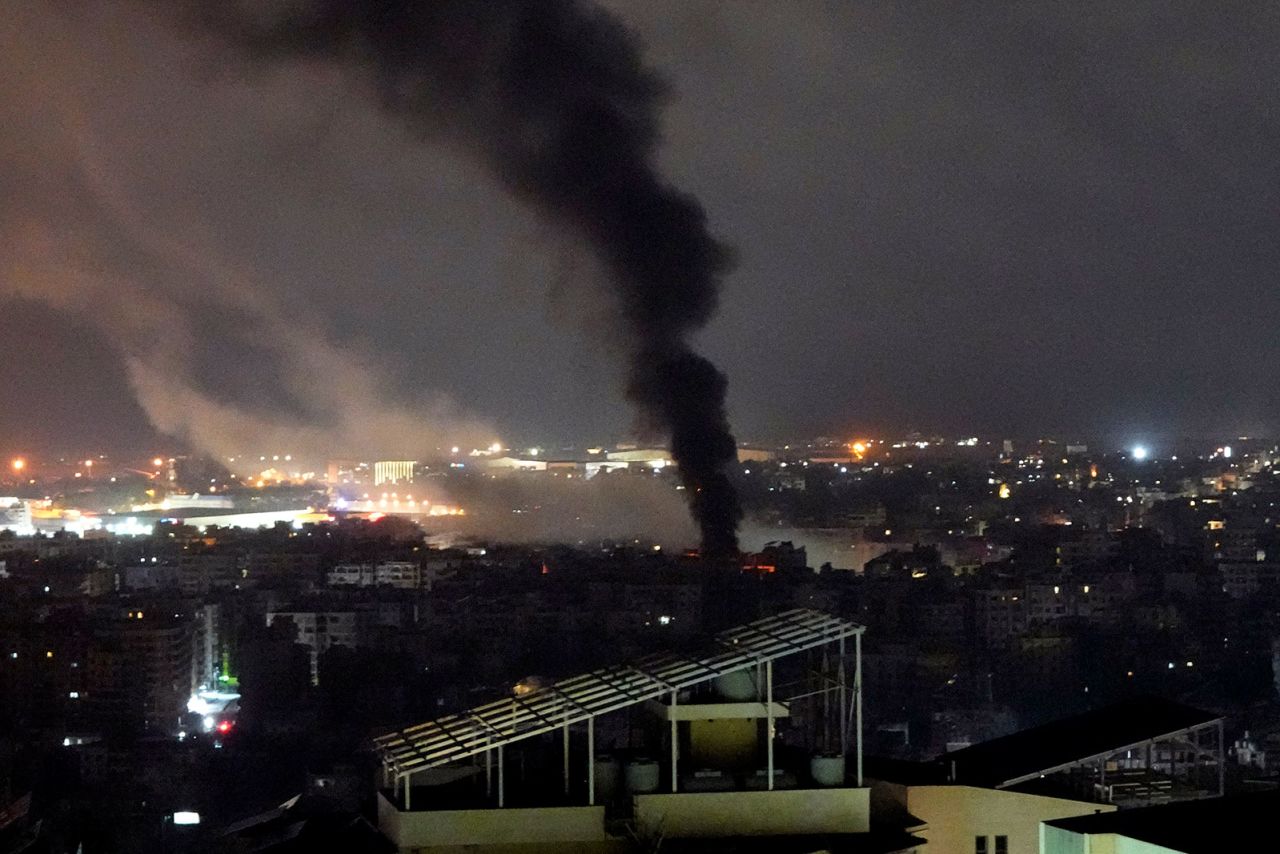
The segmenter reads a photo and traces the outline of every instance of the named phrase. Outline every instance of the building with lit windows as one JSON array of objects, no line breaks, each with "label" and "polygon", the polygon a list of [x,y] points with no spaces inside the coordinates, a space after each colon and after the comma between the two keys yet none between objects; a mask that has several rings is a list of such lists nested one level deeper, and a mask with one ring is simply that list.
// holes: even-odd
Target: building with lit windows
[{"label": "building with lit windows", "polygon": [[385,561],[377,563],[351,564],[340,564],[333,567],[326,573],[327,583],[331,586],[346,586],[369,587],[385,586],[403,589],[417,589],[421,587],[430,587],[423,569],[419,563],[408,561]]},{"label": "building with lit windows", "polygon": [[374,466],[374,485],[379,486],[387,484],[396,485],[413,483],[416,465],[416,461],[406,460],[389,460],[387,461],[375,461]]}]

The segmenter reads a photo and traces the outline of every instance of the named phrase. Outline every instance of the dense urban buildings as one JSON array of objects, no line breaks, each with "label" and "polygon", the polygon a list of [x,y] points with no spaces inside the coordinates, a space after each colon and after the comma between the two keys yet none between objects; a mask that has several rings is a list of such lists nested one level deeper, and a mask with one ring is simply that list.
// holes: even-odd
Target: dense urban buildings
[{"label": "dense urban buildings", "polygon": [[[1279,449],[1259,439],[1100,453],[1080,443],[915,437],[744,447],[733,478],[748,511],[742,558],[730,565],[666,544],[643,505],[682,497],[663,452],[640,449],[449,449],[413,462],[416,483],[378,487],[374,465],[302,462],[287,453],[258,455],[248,469],[202,460],[149,467],[100,455],[10,464],[0,545],[0,660],[6,788],[14,805],[13,830],[115,850],[227,848],[249,831],[238,821],[260,814],[261,834],[281,823],[303,822],[316,833],[349,815],[357,845],[443,852],[455,845],[562,843],[597,851],[652,843],[659,793],[720,792],[725,804],[673,800],[663,836],[671,846],[714,835],[725,849],[762,834],[877,850],[1036,852],[1043,840],[1095,831],[1078,816],[1265,790],[1280,784],[1280,580]],[[782,637],[772,689],[770,654],[717,664],[727,636],[761,619],[759,638]],[[447,721],[474,721],[496,740],[515,719],[477,723],[472,707],[524,715],[504,759]],[[786,633],[797,618],[851,631],[843,657],[820,630],[813,651]],[[622,485],[637,511],[588,520],[574,495],[592,500]],[[543,519],[541,541],[467,526],[500,515]],[[380,734],[402,731],[417,745],[433,720],[441,728],[425,752],[389,753]],[[691,683],[652,674],[640,689],[646,661],[681,667]],[[807,759],[828,754],[847,764],[830,784]],[[795,804],[748,805],[771,782]],[[404,759],[452,746],[403,779]],[[817,810],[824,789],[854,798]],[[587,776],[609,791],[593,806]],[[744,694],[725,682],[739,663]],[[305,798],[278,815],[269,811],[302,792]]]}]

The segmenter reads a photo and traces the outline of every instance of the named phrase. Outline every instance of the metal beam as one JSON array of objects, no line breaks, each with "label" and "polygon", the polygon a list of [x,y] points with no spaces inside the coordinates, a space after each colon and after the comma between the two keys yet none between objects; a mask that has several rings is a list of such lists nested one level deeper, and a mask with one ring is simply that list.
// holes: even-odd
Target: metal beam
[{"label": "metal beam", "polygon": [[862,713],[863,709],[862,698],[862,634],[857,632],[854,636],[855,642],[855,661],[854,684],[855,710],[856,719],[855,726],[856,750],[856,784],[859,788],[863,786],[863,730]]},{"label": "metal beam", "polygon": [[1216,723],[1216,730],[1217,756],[1216,756],[1218,776],[1218,796],[1223,796],[1225,792],[1225,757],[1226,753],[1224,739],[1224,721],[1220,718]]},{"label": "metal beam", "polygon": [[595,802],[595,754],[594,731],[594,717],[587,719],[587,740],[588,744],[587,755],[588,805],[593,806]]},{"label": "metal beam", "polygon": [[838,642],[838,691],[840,718],[840,749],[842,757],[847,757],[849,748],[848,741],[848,720],[846,680],[846,668],[845,664],[846,652],[845,638],[841,637]]},{"label": "metal beam", "polygon": [[766,727],[767,779],[767,789],[771,792],[774,788],[774,748],[773,682],[773,663],[770,659],[765,665],[766,701],[767,708]]},{"label": "metal beam", "polygon": [[542,714],[528,702],[522,698],[514,695],[512,699],[513,704],[516,704],[523,708],[542,722],[554,728],[559,725]]},{"label": "metal beam", "polygon": [[1136,749],[1150,743],[1163,742],[1184,734],[1192,729],[1205,726],[1207,724],[1198,724],[1193,727],[1183,728],[1172,732],[1154,736],[1133,743],[1117,746],[1108,750],[1088,756],[1078,758],[1065,763],[1038,770],[1028,774],[1006,780],[996,785],[995,788],[1001,789],[1080,765],[1092,762],[1101,757],[1109,757],[1122,751]]},{"label": "metal beam", "polygon": [[[375,738],[374,744],[381,754],[384,768],[397,775],[448,764],[512,742],[530,738],[630,706],[702,684],[734,670],[820,647],[864,631],[863,626],[814,611],[795,609],[719,634],[720,651],[702,657],[662,656],[646,658],[638,668],[608,668],[561,681],[523,697],[499,699],[477,707],[462,715],[450,715]],[[842,723],[846,736],[849,723]]]},{"label": "metal beam", "polygon": [[[670,750],[671,774],[671,793],[678,792],[678,721],[673,715],[670,724],[670,737],[671,741]],[[677,692],[673,690],[671,696],[671,704],[672,708],[676,707],[678,699]]]}]

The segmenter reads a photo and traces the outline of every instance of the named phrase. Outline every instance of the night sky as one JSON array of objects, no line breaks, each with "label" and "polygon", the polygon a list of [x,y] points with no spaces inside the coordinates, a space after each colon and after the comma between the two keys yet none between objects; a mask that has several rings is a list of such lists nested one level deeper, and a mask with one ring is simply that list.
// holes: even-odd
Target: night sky
[{"label": "night sky", "polygon": [[[729,375],[731,417],[743,440],[915,430],[1006,435],[1075,434],[1125,440],[1163,435],[1275,431],[1279,401],[1280,168],[1280,7],[1268,4],[865,2],[609,0],[645,43],[648,60],[671,84],[661,165],[670,180],[702,198],[715,234],[738,250],[717,317],[697,342]],[[372,453],[450,441],[604,441],[627,437],[634,417],[621,392],[621,365],[610,347],[613,310],[590,251],[504,192],[466,155],[415,139],[379,110],[366,81],[317,63],[251,68],[155,17],[151,3],[0,1],[0,448],[146,448],[159,428],[217,453],[295,446]]]}]

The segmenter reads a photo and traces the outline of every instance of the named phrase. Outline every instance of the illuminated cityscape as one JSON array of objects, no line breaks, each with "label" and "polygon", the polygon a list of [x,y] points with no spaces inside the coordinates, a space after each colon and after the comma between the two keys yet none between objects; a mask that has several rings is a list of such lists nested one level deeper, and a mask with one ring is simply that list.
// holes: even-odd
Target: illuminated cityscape
[{"label": "illuminated cityscape", "polygon": [[[1248,437],[1100,449],[1087,442],[909,436],[742,446],[731,478],[745,509],[742,556],[731,566],[704,559],[681,512],[683,484],[662,448],[446,448],[414,461],[306,461],[287,451],[215,460],[186,455],[13,457],[0,502],[0,580],[11,603],[0,634],[7,726],[76,757],[85,792],[166,769],[180,775],[162,790],[131,784],[114,797],[147,799],[151,807],[114,826],[123,841],[176,830],[177,813],[222,828],[288,785],[338,786],[331,810],[360,809],[359,766],[369,733],[510,695],[538,702],[511,734],[510,747],[448,752],[420,767],[419,748],[374,747],[388,785],[370,831],[405,849],[461,844],[449,825],[414,825],[407,817],[521,805],[473,831],[482,845],[539,824],[566,843],[601,846],[618,836],[593,811],[629,793],[695,838],[714,831],[738,806],[690,812],[660,792],[818,792],[799,802],[743,800],[749,813],[775,817],[750,833],[869,834],[883,820],[858,793],[888,786],[919,824],[899,822],[884,844],[907,850],[986,826],[1015,850],[1038,838],[1038,822],[1255,789],[1265,782],[1280,733],[1269,721],[1280,681],[1273,599],[1280,586],[1280,446]],[[828,618],[857,632],[859,657],[842,676],[807,670],[784,642],[773,683],[739,677],[706,634],[801,609],[759,637],[771,640]],[[658,701],[687,710],[676,741],[683,768],[661,760],[672,741],[619,728],[643,683],[665,687],[674,676],[614,676],[613,662],[668,650],[693,681]],[[1061,756],[1035,728],[1073,714],[1095,721],[1077,737],[1095,745]],[[229,797],[211,778],[220,751],[261,767]],[[568,727],[570,775],[553,783],[544,739]],[[780,776],[734,782],[768,745]],[[1006,738],[1023,738],[1017,775],[995,760]],[[990,821],[957,825],[960,808],[990,811]],[[742,740],[754,718],[778,741]],[[847,711],[828,720],[835,703],[860,704],[855,726]],[[455,744],[406,730],[428,750]],[[584,711],[548,729],[567,704]],[[563,825],[562,803],[587,811]],[[458,765],[481,777],[438,775]],[[393,466],[397,483],[374,483]],[[818,645],[839,636],[813,629]]]},{"label": "illuminated cityscape", "polygon": [[0,520],[0,854],[759,854],[1198,854],[1279,848],[1264,818],[1280,799],[1280,293],[1271,285],[1280,266],[1279,14],[1231,5],[663,0],[0,0]]}]

